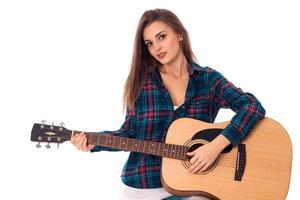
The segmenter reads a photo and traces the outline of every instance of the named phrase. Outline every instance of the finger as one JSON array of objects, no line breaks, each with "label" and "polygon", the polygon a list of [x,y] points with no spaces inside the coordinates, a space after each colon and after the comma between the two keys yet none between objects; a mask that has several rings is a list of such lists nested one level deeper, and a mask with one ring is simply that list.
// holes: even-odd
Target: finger
[{"label": "finger", "polygon": [[85,136],[82,132],[81,135],[81,139],[79,145],[82,150],[85,145],[84,141],[85,143]]},{"label": "finger", "polygon": [[202,168],[199,169],[199,172],[203,172],[207,170],[210,165],[210,163],[206,163],[203,167],[202,165]]},{"label": "finger", "polygon": [[190,161],[191,164],[194,164],[198,159],[199,161],[199,156],[193,156],[191,160]]},{"label": "finger", "polygon": [[84,141],[85,137],[85,136],[83,132],[81,132],[80,135],[80,140],[78,142],[78,146],[80,150],[84,150],[83,149],[85,145],[84,143],[85,139]]},{"label": "finger", "polygon": [[81,150],[85,151],[88,151],[87,139],[88,138],[84,137],[83,142],[83,147],[82,145],[83,149]]},{"label": "finger", "polygon": [[78,142],[80,139],[80,135],[78,134],[74,136],[74,145],[77,146],[78,146]]},{"label": "finger", "polygon": [[75,140],[75,145],[79,150],[82,143],[83,138],[83,134],[79,133],[81,134],[78,134],[77,138]]},{"label": "finger", "polygon": [[200,163],[196,166],[193,168],[193,171],[192,169],[190,173],[193,174],[197,173],[199,170],[200,169],[204,166],[202,165],[206,165],[204,164],[206,163],[202,162]]},{"label": "finger", "polygon": [[195,150],[191,152],[187,152],[187,155],[191,156],[195,155],[197,151]]},{"label": "finger", "polygon": [[78,137],[78,134],[72,134],[70,142],[74,145],[75,145],[76,138]]},{"label": "finger", "polygon": [[201,164],[202,160],[198,160],[197,162],[191,165],[188,171],[189,173],[193,173],[193,172],[195,169],[196,168]]}]

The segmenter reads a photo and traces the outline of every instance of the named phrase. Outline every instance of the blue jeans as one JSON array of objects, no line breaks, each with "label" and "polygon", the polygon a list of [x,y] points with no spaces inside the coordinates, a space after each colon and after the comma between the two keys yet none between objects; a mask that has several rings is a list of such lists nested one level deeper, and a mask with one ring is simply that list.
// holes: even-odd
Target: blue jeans
[{"label": "blue jeans", "polygon": [[172,196],[168,197],[162,200],[185,200],[189,198],[190,197],[185,197],[175,196]]}]

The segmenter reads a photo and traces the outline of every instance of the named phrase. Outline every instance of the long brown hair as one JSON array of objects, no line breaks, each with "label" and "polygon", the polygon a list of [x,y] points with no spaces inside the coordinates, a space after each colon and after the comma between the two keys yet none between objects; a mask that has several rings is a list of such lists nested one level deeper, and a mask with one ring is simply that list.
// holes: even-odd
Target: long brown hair
[{"label": "long brown hair", "polygon": [[190,64],[197,61],[197,60],[192,51],[188,33],[176,15],[170,11],[165,9],[154,9],[145,11],[140,20],[138,26],[135,37],[132,61],[131,62],[131,68],[127,79],[125,83],[124,89],[123,102],[123,108],[132,109],[137,99],[144,82],[146,79],[149,72],[153,71],[156,66],[160,67],[161,65],[156,59],[151,56],[145,43],[143,39],[143,32],[145,27],[149,25],[155,21],[159,21],[163,22],[172,28],[176,33],[181,35],[183,39],[181,43],[181,47],[184,54],[189,65]]}]

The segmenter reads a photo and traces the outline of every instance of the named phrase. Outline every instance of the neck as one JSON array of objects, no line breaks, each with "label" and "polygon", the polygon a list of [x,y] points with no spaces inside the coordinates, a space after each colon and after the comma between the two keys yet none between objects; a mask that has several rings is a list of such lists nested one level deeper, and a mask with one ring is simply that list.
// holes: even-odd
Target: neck
[{"label": "neck", "polygon": [[176,79],[181,79],[187,76],[188,74],[188,66],[187,61],[182,52],[180,55],[178,55],[176,59],[171,62],[167,63],[163,65],[162,66],[161,72]]}]

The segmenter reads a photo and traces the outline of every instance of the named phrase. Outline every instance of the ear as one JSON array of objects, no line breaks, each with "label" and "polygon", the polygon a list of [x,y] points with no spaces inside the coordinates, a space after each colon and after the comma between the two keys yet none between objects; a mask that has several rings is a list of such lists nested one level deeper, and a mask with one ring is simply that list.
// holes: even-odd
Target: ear
[{"label": "ear", "polygon": [[182,35],[180,34],[178,34],[179,40],[179,41],[183,41]]}]

